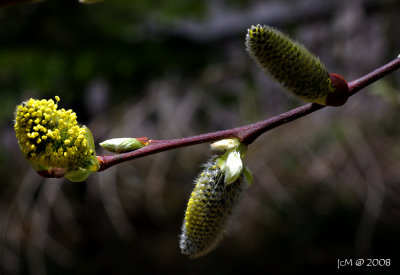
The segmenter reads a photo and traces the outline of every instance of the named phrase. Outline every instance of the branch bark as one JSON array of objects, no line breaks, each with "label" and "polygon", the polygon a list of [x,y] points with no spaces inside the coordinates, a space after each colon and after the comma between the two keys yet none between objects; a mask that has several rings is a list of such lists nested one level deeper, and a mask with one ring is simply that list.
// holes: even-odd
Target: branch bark
[{"label": "branch bark", "polygon": [[[270,130],[324,108],[325,106],[313,103],[310,103],[265,120],[236,128],[219,131],[188,137],[178,139],[164,140],[151,140],[149,145],[137,150],[125,153],[114,155],[105,155],[97,156],[100,163],[100,172],[116,164],[157,153],[178,148],[190,146],[203,143],[215,141],[226,138],[237,137],[243,144],[250,144],[263,134]],[[364,76],[348,83],[348,87],[351,95],[353,95],[363,88],[369,85],[387,75],[400,68],[400,56],[392,61]]]}]

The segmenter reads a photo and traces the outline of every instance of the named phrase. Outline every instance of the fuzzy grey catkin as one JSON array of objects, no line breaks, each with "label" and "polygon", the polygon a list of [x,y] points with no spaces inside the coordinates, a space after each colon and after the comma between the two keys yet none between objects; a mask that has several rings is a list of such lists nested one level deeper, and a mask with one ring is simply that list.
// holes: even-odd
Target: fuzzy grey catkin
[{"label": "fuzzy grey catkin", "polygon": [[221,240],[229,223],[233,210],[238,203],[243,192],[247,188],[248,184],[246,177],[242,173],[237,180],[229,184],[224,183],[224,174],[218,164],[218,157],[213,157],[210,161],[205,164],[204,169],[195,182],[196,184],[188,203],[182,228],[182,233],[180,237],[180,248],[183,254],[187,255],[191,258],[196,258],[204,255],[210,252]]},{"label": "fuzzy grey catkin", "polygon": [[328,95],[334,93],[335,89],[332,84],[329,73],[319,59],[312,54],[303,46],[289,38],[289,37],[273,27],[257,25],[249,28],[246,38],[246,47],[251,56],[257,61],[266,72],[290,91],[304,100],[310,102],[314,102],[323,105],[327,105],[327,99]]}]

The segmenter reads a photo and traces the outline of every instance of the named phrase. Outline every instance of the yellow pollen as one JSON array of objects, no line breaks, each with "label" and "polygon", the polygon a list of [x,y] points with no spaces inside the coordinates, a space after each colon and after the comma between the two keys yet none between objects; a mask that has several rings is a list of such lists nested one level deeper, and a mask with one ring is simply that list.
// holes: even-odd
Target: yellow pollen
[{"label": "yellow pollen", "polygon": [[24,155],[33,163],[39,167],[58,168],[66,168],[70,171],[87,165],[88,156],[93,155],[95,149],[90,147],[91,143],[86,140],[86,133],[88,129],[78,124],[76,114],[71,110],[59,109],[56,103],[60,102],[59,96],[55,96],[55,102],[53,99],[43,100],[30,99],[20,105],[16,109],[15,122],[14,127],[20,148]]}]

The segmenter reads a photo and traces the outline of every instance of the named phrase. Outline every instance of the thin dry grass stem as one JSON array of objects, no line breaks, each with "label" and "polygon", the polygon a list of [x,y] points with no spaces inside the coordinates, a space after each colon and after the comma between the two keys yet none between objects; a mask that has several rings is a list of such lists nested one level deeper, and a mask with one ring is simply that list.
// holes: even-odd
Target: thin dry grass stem
[{"label": "thin dry grass stem", "polygon": [[374,230],[382,209],[383,202],[386,192],[386,187],[384,183],[384,178],[382,169],[379,164],[366,137],[358,126],[353,123],[352,122],[344,133],[349,148],[363,177],[363,182],[365,182],[364,191],[364,209],[356,233],[356,248],[358,253],[363,256],[367,256],[371,250],[372,239]]},{"label": "thin dry grass stem", "polygon": [[131,224],[124,208],[120,199],[119,199],[117,183],[116,175],[114,170],[110,169],[109,171],[98,177],[98,184],[102,203],[110,221],[114,228],[117,232],[120,237],[126,240],[131,240],[135,230]]}]

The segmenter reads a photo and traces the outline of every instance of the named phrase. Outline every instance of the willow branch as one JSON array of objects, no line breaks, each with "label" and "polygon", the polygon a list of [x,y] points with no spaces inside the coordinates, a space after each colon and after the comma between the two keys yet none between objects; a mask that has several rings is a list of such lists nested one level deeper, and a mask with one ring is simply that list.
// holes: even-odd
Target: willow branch
[{"label": "willow branch", "polygon": [[[272,129],[312,113],[325,107],[314,103],[310,103],[265,120],[251,124],[235,128],[187,137],[178,139],[162,140],[151,140],[149,145],[137,150],[125,153],[114,155],[105,155],[97,156],[100,162],[100,171],[104,170],[116,164],[142,157],[168,150],[204,143],[211,142],[225,138],[236,137],[244,144],[250,144],[254,141],[261,135]],[[360,78],[348,83],[350,95],[353,95],[363,88],[380,79],[390,73],[400,68],[400,58],[397,58],[368,74]]]}]

